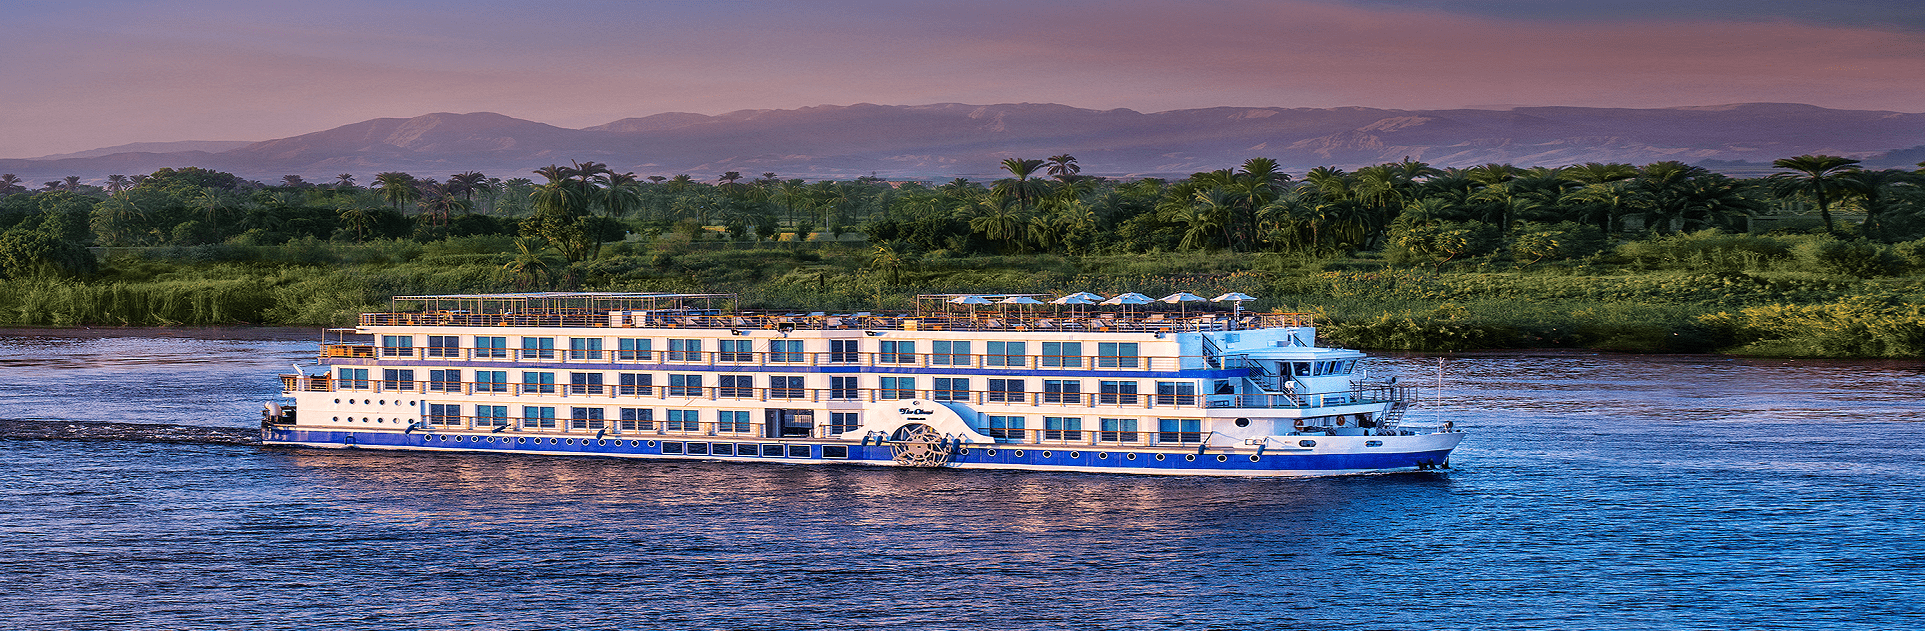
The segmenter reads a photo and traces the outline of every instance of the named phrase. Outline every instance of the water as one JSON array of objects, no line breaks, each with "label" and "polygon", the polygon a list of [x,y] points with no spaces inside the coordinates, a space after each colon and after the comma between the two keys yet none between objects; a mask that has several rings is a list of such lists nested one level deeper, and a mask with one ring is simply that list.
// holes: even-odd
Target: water
[{"label": "water", "polygon": [[[1578,354],[1500,354],[1450,359],[1439,404],[1412,412],[1412,424],[1454,418],[1473,433],[1449,472],[1298,480],[1237,480],[331,451],[107,440],[0,440],[0,627],[15,629],[769,628],[1032,629],[1892,629],[1925,625],[1925,543],[1921,543],[1925,368],[1916,363],[1827,363]],[[248,427],[279,385],[271,375],[311,356],[316,331],[233,330],[190,333],[0,331],[0,416]],[[1435,358],[1380,360],[1408,382],[1434,383]]]}]

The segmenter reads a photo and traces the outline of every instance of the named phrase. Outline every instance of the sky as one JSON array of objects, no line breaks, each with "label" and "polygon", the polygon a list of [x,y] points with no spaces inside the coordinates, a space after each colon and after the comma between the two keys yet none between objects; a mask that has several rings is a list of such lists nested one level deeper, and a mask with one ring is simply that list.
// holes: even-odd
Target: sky
[{"label": "sky", "polygon": [[1914,0],[812,0],[578,0],[566,3],[483,0],[174,0],[170,1],[0,0],[0,158],[34,157],[138,142],[273,139],[383,117],[486,111],[572,128],[671,111],[704,113],[819,105],[1048,102],[1095,109],[1126,108],[1148,112],[1197,107],[1369,107],[1403,109],[1553,105],[1638,108],[1791,101],[1844,109],[1925,112],[1925,2]]}]

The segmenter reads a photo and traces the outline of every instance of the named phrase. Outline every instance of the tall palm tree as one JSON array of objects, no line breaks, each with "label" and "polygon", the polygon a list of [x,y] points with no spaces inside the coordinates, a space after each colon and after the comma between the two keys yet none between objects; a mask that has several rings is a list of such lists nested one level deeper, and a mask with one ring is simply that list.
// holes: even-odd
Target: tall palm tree
[{"label": "tall palm tree", "polygon": [[1633,179],[1639,174],[1633,164],[1588,162],[1581,165],[1573,165],[1561,171],[1560,176],[1586,186]]},{"label": "tall palm tree", "polygon": [[1916,174],[1896,169],[1879,170],[1860,170],[1846,174],[1855,182],[1854,191],[1859,197],[1866,215],[1865,226],[1868,232],[1875,234],[1883,230],[1883,217],[1896,206],[1896,197],[1901,187],[1916,191],[1925,183],[1925,178],[1921,178]]},{"label": "tall palm tree", "polygon": [[376,175],[376,185],[380,187],[383,200],[400,210],[407,204],[419,199],[420,193],[416,186],[416,179],[411,175],[404,172],[384,172]]},{"label": "tall palm tree", "polygon": [[291,174],[283,176],[283,186],[294,188],[299,188],[303,187],[307,184],[301,176]]},{"label": "tall palm tree", "polygon": [[642,198],[639,188],[639,182],[635,174],[631,173],[607,173],[599,179],[603,186],[600,192],[603,207],[610,217],[622,217],[628,212],[641,206]]},{"label": "tall palm tree", "polygon": [[8,173],[4,174],[0,174],[0,196],[11,194],[15,192],[24,191],[25,187],[21,186],[22,180],[15,174]]},{"label": "tall palm tree", "polygon": [[108,176],[107,181],[106,190],[111,194],[116,194],[127,189],[130,184],[130,180],[124,175],[114,174]]},{"label": "tall palm tree", "polygon": [[81,185],[79,176],[66,176],[63,181],[61,189],[69,192],[77,192]]},{"label": "tall palm tree", "polygon": [[337,174],[335,188],[342,190],[351,190],[355,188],[356,184],[353,175],[348,173]]},{"label": "tall palm tree", "polygon": [[504,275],[512,278],[517,286],[524,290],[545,284],[552,279],[554,268],[560,263],[539,239],[522,237],[514,240],[515,251],[513,258],[502,266],[501,270]]},{"label": "tall palm tree", "polygon": [[1010,206],[1008,199],[994,196],[986,196],[976,201],[975,214],[968,223],[972,231],[980,233],[988,240],[998,242],[1005,251],[1013,251],[1019,247],[1019,240],[1024,234],[1026,222],[1023,212],[1018,208]]},{"label": "tall palm tree", "polygon": [[357,241],[364,239],[366,230],[372,225],[373,215],[367,209],[351,202],[344,202],[336,211],[342,223],[355,230]]},{"label": "tall palm tree", "polygon": [[1788,169],[1795,172],[1775,174],[1769,177],[1774,181],[1773,191],[1781,197],[1789,197],[1795,195],[1810,195],[1817,204],[1827,232],[1836,232],[1830,209],[1830,202],[1858,189],[1859,183],[1845,175],[1858,169],[1859,160],[1827,155],[1804,155],[1791,158],[1777,159],[1772,163],[1775,168]]},{"label": "tall palm tree", "polygon": [[1030,201],[1044,193],[1046,189],[1040,182],[1030,179],[1033,174],[1045,164],[1044,160],[1032,159],[1008,158],[1001,162],[1000,168],[1008,172],[1013,176],[1013,180],[1006,179],[998,182],[993,190],[999,194],[1016,199],[1024,212],[1028,211]]},{"label": "tall palm tree", "polygon": [[448,184],[453,192],[462,196],[465,201],[472,202],[474,192],[485,186],[488,181],[487,175],[474,171],[469,171],[450,176]]},{"label": "tall palm tree", "polygon": [[1067,154],[1061,154],[1047,159],[1046,173],[1060,181],[1066,182],[1076,178],[1080,172],[1080,168],[1074,156]]}]

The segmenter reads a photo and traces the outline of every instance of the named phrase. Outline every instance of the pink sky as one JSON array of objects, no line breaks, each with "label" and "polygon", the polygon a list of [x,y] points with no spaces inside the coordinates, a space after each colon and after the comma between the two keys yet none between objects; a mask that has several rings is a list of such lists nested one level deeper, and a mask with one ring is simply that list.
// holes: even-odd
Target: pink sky
[{"label": "pink sky", "polygon": [[1809,2],[1679,0],[1653,12],[1643,0],[1591,3],[1581,16],[1505,0],[1452,3],[1386,0],[877,1],[587,2],[552,8],[524,2],[27,2],[0,22],[0,157],[28,157],[136,142],[187,140],[261,140],[300,134],[377,117],[406,117],[437,111],[491,111],[571,128],[668,111],[703,112],[865,102],[888,104],[1038,102],[1147,111],[1214,106],[1441,108],[1502,104],[1655,107],[1752,102],[1800,102],[1836,108],[1925,111],[1925,27],[1917,13],[1839,10],[1836,19],[1813,19]]}]

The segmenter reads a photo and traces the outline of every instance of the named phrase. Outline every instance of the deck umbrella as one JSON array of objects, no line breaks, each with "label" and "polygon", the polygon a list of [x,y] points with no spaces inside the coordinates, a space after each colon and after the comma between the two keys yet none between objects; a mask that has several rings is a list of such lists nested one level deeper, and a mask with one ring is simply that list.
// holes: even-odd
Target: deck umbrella
[{"label": "deck umbrella", "polygon": [[1154,300],[1145,295],[1134,292],[1128,292],[1103,301],[1099,304],[1110,305],[1120,305],[1124,306],[1124,312],[1127,317],[1130,305],[1145,305],[1154,302]]},{"label": "deck umbrella", "polygon": [[[1045,303],[1028,296],[1009,296],[994,302],[999,305],[1018,305],[1020,314],[1026,305],[1039,305]],[[999,310],[1003,308],[999,306]]]},{"label": "deck umbrella", "polygon": [[1074,307],[1078,305],[1087,305],[1096,304],[1100,296],[1095,296],[1086,292],[1079,292],[1079,293],[1067,295],[1050,301],[1050,304],[1061,305],[1070,305],[1072,317],[1075,317],[1076,312]]},{"label": "deck umbrella", "polygon": [[952,304],[958,304],[965,305],[969,307],[972,319],[974,318],[976,305],[984,305],[993,304],[993,302],[982,296],[976,295],[965,295],[952,298],[947,301]]},{"label": "deck umbrella", "polygon": [[1178,292],[1157,300],[1161,302],[1179,304],[1180,310],[1180,317],[1186,317],[1186,305],[1183,303],[1192,302],[1203,302],[1208,300],[1190,292]]},{"label": "deck umbrella", "polygon": [[1221,302],[1228,301],[1233,302],[1233,322],[1240,318],[1240,312],[1241,302],[1255,300],[1254,297],[1238,292],[1229,292],[1212,299],[1213,302]]}]

